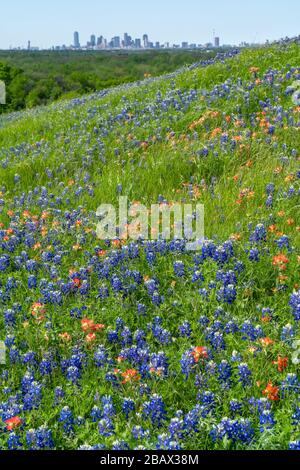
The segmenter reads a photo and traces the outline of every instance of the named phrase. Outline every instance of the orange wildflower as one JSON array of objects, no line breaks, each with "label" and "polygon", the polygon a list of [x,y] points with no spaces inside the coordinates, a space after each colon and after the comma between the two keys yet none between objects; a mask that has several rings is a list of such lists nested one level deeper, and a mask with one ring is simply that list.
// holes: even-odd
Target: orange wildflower
[{"label": "orange wildflower", "polygon": [[279,396],[279,387],[273,386],[272,382],[269,382],[265,390],[263,391],[263,395],[267,396],[268,399],[272,401],[277,401],[280,399]]},{"label": "orange wildflower", "polygon": [[65,332],[60,334],[59,333],[59,338],[63,340],[65,342],[70,342],[71,340],[71,335],[69,333]]},{"label": "orange wildflower", "polygon": [[271,338],[267,337],[263,338],[262,337],[260,341],[264,347],[266,347],[270,346],[274,344],[274,342]]},{"label": "orange wildflower", "polygon": [[273,361],[273,364],[278,366],[278,371],[281,372],[282,372],[287,368],[288,364],[288,357],[284,357],[278,356],[278,357],[277,361]]},{"label": "orange wildflower", "polygon": [[85,340],[87,343],[91,343],[95,341],[96,340],[96,336],[95,333],[90,333],[86,336]]},{"label": "orange wildflower", "polygon": [[204,347],[195,347],[191,354],[192,354],[193,357],[196,363],[198,363],[200,359],[207,359],[208,357],[207,349]]},{"label": "orange wildflower", "polygon": [[5,420],[6,426],[6,428],[9,432],[10,431],[20,426],[21,426],[22,422],[23,422],[21,418],[18,416],[16,416],[9,419]]},{"label": "orange wildflower", "polygon": [[137,371],[138,370],[133,369],[129,369],[127,370],[121,374],[124,380],[123,379],[122,384],[128,383],[129,382],[136,381],[140,380],[140,376]]}]

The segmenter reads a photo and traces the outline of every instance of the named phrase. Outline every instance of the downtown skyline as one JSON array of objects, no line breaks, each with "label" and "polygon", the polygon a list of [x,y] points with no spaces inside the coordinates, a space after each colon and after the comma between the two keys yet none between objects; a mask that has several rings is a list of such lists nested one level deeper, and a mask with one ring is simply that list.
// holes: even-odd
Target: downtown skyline
[{"label": "downtown skyline", "polygon": [[67,47],[71,45],[73,32],[78,30],[83,43],[89,40],[92,30],[110,40],[118,31],[117,35],[129,31],[133,38],[141,38],[146,31],[154,42],[177,44],[187,41],[191,44],[203,44],[213,41],[213,32],[222,39],[222,43],[237,45],[242,41],[249,43],[263,43],[268,39],[272,41],[287,36],[292,37],[299,34],[298,20],[300,12],[300,3],[295,0],[288,0],[284,3],[270,0],[253,0],[250,7],[236,0],[207,2],[200,0],[188,0],[184,3],[180,0],[153,0],[149,3],[142,3],[137,0],[124,1],[115,0],[112,4],[101,0],[89,6],[81,0],[52,0],[52,2],[43,2],[43,8],[37,0],[3,2],[0,11],[3,21],[0,32],[0,49],[19,48],[25,49],[29,39],[32,45],[44,49],[50,49],[54,46],[66,44]]}]

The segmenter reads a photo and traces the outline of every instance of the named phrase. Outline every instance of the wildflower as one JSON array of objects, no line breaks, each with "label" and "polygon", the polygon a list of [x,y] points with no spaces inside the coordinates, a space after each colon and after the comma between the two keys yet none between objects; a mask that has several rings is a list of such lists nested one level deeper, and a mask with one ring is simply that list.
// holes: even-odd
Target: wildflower
[{"label": "wildflower", "polygon": [[125,384],[129,382],[133,382],[138,381],[140,380],[140,376],[136,370],[134,369],[128,369],[128,370],[124,372],[121,374],[123,378],[122,384]]},{"label": "wildflower", "polygon": [[288,364],[288,359],[289,358],[285,357],[278,356],[277,361],[273,361],[273,364],[276,365],[277,365],[279,373],[280,372],[282,372],[287,368]]},{"label": "wildflower", "polygon": [[275,343],[274,342],[271,338],[267,337],[263,338],[261,338],[260,341],[264,348],[265,347],[271,346]]},{"label": "wildflower", "polygon": [[261,414],[259,416],[260,428],[260,432],[263,432],[267,429],[271,429],[275,426],[276,422],[274,418],[274,414],[269,410],[263,410]]},{"label": "wildflower", "polygon": [[9,419],[5,420],[6,425],[6,429],[9,431],[13,431],[12,430],[21,426],[23,422],[21,418],[19,416],[15,416]]},{"label": "wildflower", "polygon": [[162,424],[166,417],[165,405],[161,397],[155,394],[153,395],[152,395],[149,401],[144,403],[142,411],[143,415],[146,419],[150,419],[153,425],[159,428]]},{"label": "wildflower", "polygon": [[290,300],[289,304],[291,308],[293,314],[296,321],[300,321],[300,290],[296,292],[295,292],[290,296]]},{"label": "wildflower", "polygon": [[208,355],[206,347],[195,347],[191,353],[191,354],[193,357],[195,362],[197,363],[201,360],[199,359],[207,359],[208,357]]},{"label": "wildflower", "polygon": [[242,384],[244,388],[245,387],[250,386],[252,382],[251,381],[252,373],[247,364],[246,363],[242,363],[238,365],[238,368],[239,380]]},{"label": "wildflower", "polygon": [[71,341],[71,335],[69,333],[65,332],[63,333],[62,333],[58,335],[59,337],[62,341],[67,343]]},{"label": "wildflower", "polygon": [[279,401],[279,387],[275,386],[273,386],[272,382],[269,382],[266,388],[263,392],[263,395],[267,396],[268,399],[272,401]]}]

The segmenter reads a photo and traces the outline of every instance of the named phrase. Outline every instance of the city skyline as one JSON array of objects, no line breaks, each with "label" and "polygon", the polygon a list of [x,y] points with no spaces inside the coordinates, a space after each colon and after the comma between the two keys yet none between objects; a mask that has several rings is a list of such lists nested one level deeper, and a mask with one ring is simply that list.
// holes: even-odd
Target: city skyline
[{"label": "city skyline", "polygon": [[71,0],[46,2],[41,9],[38,0],[28,0],[24,2],[16,0],[1,6],[1,16],[4,20],[0,32],[0,48],[20,47],[26,48],[29,39],[32,46],[48,49],[53,46],[65,44],[70,45],[70,39],[75,30],[80,31],[81,38],[88,38],[91,31],[97,31],[107,38],[111,38],[115,31],[131,31],[132,37],[140,39],[146,30],[150,37],[163,44],[167,42],[177,44],[186,41],[192,44],[204,44],[213,40],[213,30],[221,37],[224,44],[239,44],[242,40],[251,43],[264,43],[267,38],[271,41],[287,36],[299,35],[298,19],[300,14],[300,4],[295,0],[288,0],[284,3],[268,0],[253,0],[250,7],[236,0],[227,1],[215,0],[211,3],[199,0],[187,0],[183,3],[178,0],[167,0],[163,2],[152,0],[150,4],[143,4],[136,0],[129,0],[125,3],[120,0],[114,0],[113,4],[103,1],[96,2],[90,9],[82,0]]},{"label": "city skyline", "polygon": [[[95,34],[91,34],[89,40],[85,43],[81,43],[80,38],[80,33],[76,30],[73,35],[73,42],[70,46],[62,45],[55,48],[59,48],[82,49],[93,49],[97,50],[114,49],[150,49],[173,48],[183,48],[216,47],[221,47],[220,36],[214,36],[213,41],[205,43],[204,45],[195,43],[191,43],[187,41],[182,41],[178,44],[173,44],[167,41],[163,44],[156,40],[152,40],[147,33],[144,33],[141,38],[134,38],[126,32],[123,35],[123,40],[121,35],[114,36],[109,40],[102,35],[98,36]],[[28,49],[30,49],[30,43],[28,43]]]}]

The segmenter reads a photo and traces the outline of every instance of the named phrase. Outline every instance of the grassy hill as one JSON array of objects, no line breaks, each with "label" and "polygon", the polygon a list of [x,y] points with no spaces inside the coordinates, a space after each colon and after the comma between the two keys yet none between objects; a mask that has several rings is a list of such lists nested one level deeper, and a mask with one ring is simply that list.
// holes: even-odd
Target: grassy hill
[{"label": "grassy hill", "polygon": [[[296,341],[299,337],[300,305],[299,257],[300,237],[300,194],[299,107],[292,96],[300,78],[300,45],[287,44],[217,56],[210,65],[199,63],[174,73],[17,114],[2,116],[0,123],[0,191],[1,229],[0,340],[6,340],[7,365],[0,365],[0,412],[1,422],[0,449],[16,449],[102,449],[300,449],[299,367]],[[199,252],[189,252],[181,241],[102,241],[96,238],[96,211],[101,203],[118,203],[119,194],[148,206],[155,203],[199,202],[205,205],[205,243]]]}]

